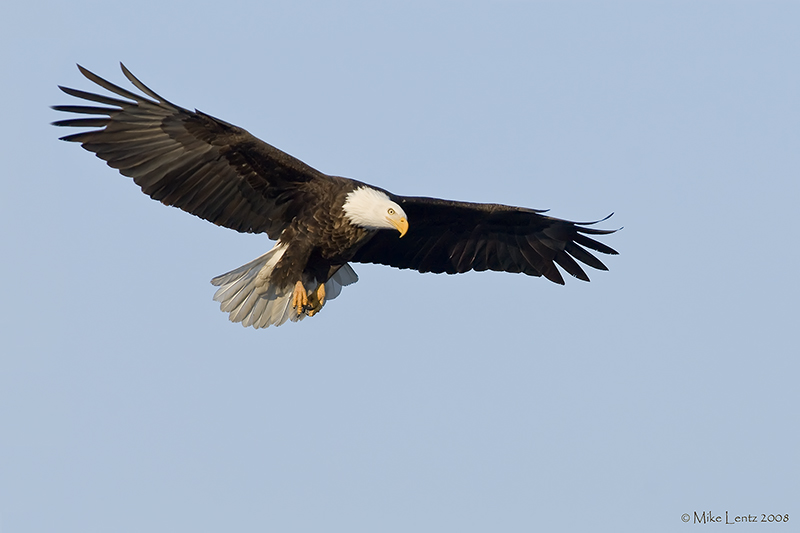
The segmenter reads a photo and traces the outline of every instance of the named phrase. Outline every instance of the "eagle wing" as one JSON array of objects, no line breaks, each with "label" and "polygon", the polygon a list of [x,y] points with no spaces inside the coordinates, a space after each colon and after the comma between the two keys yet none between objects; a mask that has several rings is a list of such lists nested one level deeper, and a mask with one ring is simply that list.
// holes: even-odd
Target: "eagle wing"
[{"label": "eagle wing", "polygon": [[578,223],[545,216],[542,211],[495,204],[482,204],[450,201],[432,198],[395,196],[394,200],[404,209],[409,221],[409,230],[403,238],[398,238],[395,232],[378,232],[357,251],[352,262],[375,263],[427,272],[455,274],[474,270],[478,271],[491,270],[542,276],[558,284],[565,284],[556,264],[572,275],[585,281],[590,280],[577,261],[599,270],[607,270],[606,266],[585,248],[606,254],[618,254],[615,250],[587,236],[610,234],[617,230],[602,230],[588,227],[596,223]]},{"label": "eagle wing", "polygon": [[145,86],[121,64],[123,74],[150,99],[115,85],[79,66],[81,73],[96,84],[126,100],[60,87],[66,94],[111,107],[65,105],[52,107],[59,111],[95,116],[88,118],[75,118],[57,121],[53,125],[76,127],[98,127],[102,129],[66,135],[62,140],[77,142],[134,181],[150,197],[214,223],[240,232],[265,233],[276,240],[297,212],[305,184],[330,177],[253,136],[245,130],[199,111],[193,112],[170,103]]}]

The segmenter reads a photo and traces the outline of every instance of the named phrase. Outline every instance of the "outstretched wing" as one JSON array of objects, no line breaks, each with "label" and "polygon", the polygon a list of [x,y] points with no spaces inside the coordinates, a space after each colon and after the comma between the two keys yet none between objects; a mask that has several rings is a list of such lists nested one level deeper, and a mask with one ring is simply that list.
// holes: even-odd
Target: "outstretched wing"
[{"label": "outstretched wing", "polygon": [[610,234],[617,230],[600,230],[589,227],[592,223],[577,223],[542,215],[543,211],[493,204],[479,204],[418,197],[393,197],[395,201],[405,210],[410,228],[404,237],[398,238],[395,232],[378,232],[357,251],[352,261],[364,263],[376,263],[423,272],[456,274],[473,270],[480,271],[489,270],[520,273],[535,276],[543,276],[556,283],[565,283],[556,264],[575,277],[589,282],[588,277],[576,260],[595,269],[607,270],[606,266],[585,248],[608,254],[618,254],[615,250],[587,236]]},{"label": "outstretched wing", "polygon": [[251,135],[245,130],[198,111],[193,112],[170,103],[145,86],[122,65],[122,70],[128,80],[149,98],[141,96],[113,84],[79,66],[81,73],[96,84],[126,100],[104,96],[65,87],[59,88],[67,94],[111,107],[65,105],[52,107],[57,110],[84,115],[95,115],[90,118],[74,118],[53,122],[56,126],[99,127],[103,129],[67,135],[62,140],[77,142],[134,181],[150,197],[214,223],[241,232],[266,233],[275,240],[295,215],[304,184],[329,177],[302,162]]}]

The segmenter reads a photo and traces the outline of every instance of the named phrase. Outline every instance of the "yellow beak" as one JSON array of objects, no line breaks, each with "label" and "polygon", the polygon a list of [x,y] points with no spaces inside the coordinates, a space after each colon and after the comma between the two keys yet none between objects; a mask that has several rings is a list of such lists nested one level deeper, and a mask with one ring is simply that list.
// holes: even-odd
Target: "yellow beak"
[{"label": "yellow beak", "polygon": [[389,222],[394,226],[395,226],[400,233],[400,238],[402,238],[406,233],[408,231],[409,225],[407,221],[403,216],[398,220],[394,220],[390,219]]}]

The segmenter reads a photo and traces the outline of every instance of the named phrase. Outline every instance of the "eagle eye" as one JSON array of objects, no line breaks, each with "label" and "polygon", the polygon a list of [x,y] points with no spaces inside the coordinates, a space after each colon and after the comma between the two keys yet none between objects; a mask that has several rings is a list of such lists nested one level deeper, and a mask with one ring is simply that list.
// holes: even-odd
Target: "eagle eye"
[{"label": "eagle eye", "polygon": [[390,215],[394,215],[395,214],[395,210],[393,208],[389,208],[388,210],[388,214]]}]

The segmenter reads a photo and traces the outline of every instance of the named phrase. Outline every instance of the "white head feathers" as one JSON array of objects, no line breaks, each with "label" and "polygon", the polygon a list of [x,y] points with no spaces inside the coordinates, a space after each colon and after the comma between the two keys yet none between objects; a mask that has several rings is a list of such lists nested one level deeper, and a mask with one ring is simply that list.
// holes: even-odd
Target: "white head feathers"
[{"label": "white head feathers", "polygon": [[368,187],[362,186],[349,193],[343,205],[343,211],[352,224],[369,229],[397,229],[403,236],[408,228],[408,224],[405,213],[401,207],[390,199],[384,192]]}]

